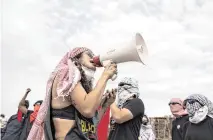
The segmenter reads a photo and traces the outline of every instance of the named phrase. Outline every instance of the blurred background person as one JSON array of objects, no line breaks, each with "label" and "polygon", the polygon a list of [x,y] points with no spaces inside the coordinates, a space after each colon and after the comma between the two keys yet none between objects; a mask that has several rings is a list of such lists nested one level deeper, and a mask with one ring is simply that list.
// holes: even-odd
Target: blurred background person
[{"label": "blurred background person", "polygon": [[184,140],[213,140],[213,103],[206,97],[200,94],[192,94],[184,101],[184,105],[186,106],[187,111],[189,115],[189,121],[184,127],[184,131],[183,129],[184,135]]},{"label": "blurred background person", "polygon": [[29,110],[29,101],[27,100],[26,99],[28,95],[31,90],[32,89],[28,88],[25,93],[23,97],[19,103],[18,110],[17,114],[12,115],[8,121],[7,125],[4,130],[4,134],[1,136],[2,140],[26,140],[29,133],[31,129],[33,123],[36,118],[38,112],[41,104],[42,104],[42,100],[36,101],[36,103],[34,103],[34,110]]},{"label": "blurred background person", "polygon": [[2,115],[1,113],[0,118],[1,129],[5,127],[6,127],[7,121],[7,119],[5,115],[3,113]]},{"label": "blurred background person", "polygon": [[144,115],[142,118],[142,122],[140,130],[139,139],[140,140],[155,140],[155,136],[151,125],[149,121],[149,119],[147,115]]},{"label": "blurred background person", "polygon": [[183,128],[184,124],[188,122],[188,115],[186,110],[184,106],[183,105],[183,101],[179,98],[172,98],[169,103],[169,105],[172,115],[173,113],[174,119],[172,122],[172,140],[183,140]]},{"label": "blurred background person", "polygon": [[11,116],[8,121],[7,125],[4,130],[4,134],[1,136],[2,140],[15,140],[19,139],[23,129],[24,121],[26,117],[25,113],[27,112],[27,111],[23,111],[24,112],[23,114],[22,111],[25,108],[26,108],[26,110],[29,108],[29,102],[30,101],[26,100],[28,93],[31,91],[28,87],[28,90],[27,88],[24,96],[19,103],[18,108],[18,109],[17,113]]}]

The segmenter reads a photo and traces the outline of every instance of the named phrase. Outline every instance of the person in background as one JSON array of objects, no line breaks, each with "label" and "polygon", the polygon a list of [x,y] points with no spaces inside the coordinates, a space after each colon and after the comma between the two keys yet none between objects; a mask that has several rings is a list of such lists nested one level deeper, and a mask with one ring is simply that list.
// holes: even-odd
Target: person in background
[{"label": "person in background", "polygon": [[149,122],[149,117],[148,119],[147,115],[144,115],[142,118],[142,122],[140,130],[139,139],[140,140],[155,140],[155,136],[151,125]]},{"label": "person in background", "polygon": [[7,120],[4,114],[2,114],[1,113],[0,118],[1,129],[5,127],[6,127],[7,121]]},{"label": "person in background", "polygon": [[43,101],[41,100],[36,101],[33,106],[34,106],[34,110],[28,110],[29,106],[29,101],[27,100],[26,99],[31,90],[32,89],[28,88],[25,93],[25,94],[19,103],[18,110],[18,119],[21,123],[23,117],[28,118],[29,118],[29,122],[31,125],[32,127],[33,122],[36,118],[38,112]]},{"label": "person in background", "polygon": [[34,105],[34,111],[30,110],[28,110],[29,106],[29,101],[27,100],[26,99],[28,95],[31,90],[31,89],[28,88],[25,93],[23,97],[19,103],[18,110],[17,114],[12,115],[8,121],[8,122],[3,135],[1,136],[2,140],[26,140],[27,137],[34,121],[36,117],[36,115],[42,102],[41,100],[37,101]]},{"label": "person in background", "polygon": [[19,104],[17,113],[11,116],[8,121],[7,125],[4,129],[4,133],[1,135],[1,139],[4,140],[15,140],[19,139],[23,129],[24,124],[26,117],[26,115],[25,114],[21,112],[20,108],[24,108],[28,109],[29,107],[29,102],[30,101],[26,100],[27,95],[30,91],[30,89],[27,89],[25,93],[26,97],[21,100]]},{"label": "person in background", "polygon": [[126,77],[120,81],[118,85],[117,102],[112,103],[110,107],[112,117],[111,124],[111,128],[108,140],[138,140],[140,130],[142,122],[141,116],[145,115],[144,114],[144,105],[142,101],[139,97],[140,93],[138,86],[138,81],[132,78]]},{"label": "person in background", "polygon": [[183,140],[183,127],[188,121],[188,115],[186,110],[184,106],[183,105],[183,101],[179,98],[172,98],[169,103],[170,110],[174,117],[174,120],[172,122],[172,140]]},{"label": "person in background", "polygon": [[25,93],[25,94],[21,100],[18,107],[18,115],[17,117],[18,121],[23,123],[23,125],[22,130],[20,135],[19,140],[26,140],[28,136],[33,124],[35,119],[36,119],[37,115],[38,112],[43,101],[41,100],[36,101],[33,106],[34,106],[34,110],[28,110],[29,105],[29,101],[27,100],[26,99],[31,90],[32,89],[28,88]]},{"label": "person in background", "polygon": [[184,105],[186,106],[187,111],[189,115],[189,122],[185,125],[183,131],[184,133],[183,137],[185,138],[182,140],[213,140],[213,103],[206,97],[200,94],[192,94],[184,101]]},{"label": "person in background", "polygon": [[0,117],[0,121],[1,129],[0,127],[1,131],[1,139],[2,137],[5,133],[5,129],[7,124],[7,120],[4,114],[1,114]]},{"label": "person in background", "polygon": [[29,101],[27,100],[26,99],[31,90],[30,88],[27,88],[25,93],[23,97],[19,103],[18,109],[18,113],[20,113],[27,114],[29,105]]}]

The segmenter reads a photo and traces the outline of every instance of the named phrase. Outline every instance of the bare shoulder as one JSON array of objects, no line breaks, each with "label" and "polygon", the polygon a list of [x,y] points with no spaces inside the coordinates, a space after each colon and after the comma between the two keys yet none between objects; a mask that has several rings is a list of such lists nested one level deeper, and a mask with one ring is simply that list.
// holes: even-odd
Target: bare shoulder
[{"label": "bare shoulder", "polygon": [[56,77],[53,83],[52,90],[51,94],[52,98],[51,102],[52,108],[56,109],[60,109],[68,106],[71,105],[70,97],[68,96],[64,98],[62,97],[58,97],[57,99],[57,94],[56,89],[57,91],[58,78]]},{"label": "bare shoulder", "polygon": [[70,99],[73,105],[76,106],[78,102],[80,102],[84,99],[85,100],[87,94],[83,87],[82,86],[80,82],[78,82],[73,90],[70,94]]},{"label": "bare shoulder", "polygon": [[88,95],[82,86],[80,82],[75,86],[75,87],[71,93],[70,91],[70,98],[72,105],[74,105],[77,110],[82,114],[85,114],[85,112],[88,113],[85,111],[88,111],[88,104],[84,104],[84,103],[88,96],[86,95]]}]

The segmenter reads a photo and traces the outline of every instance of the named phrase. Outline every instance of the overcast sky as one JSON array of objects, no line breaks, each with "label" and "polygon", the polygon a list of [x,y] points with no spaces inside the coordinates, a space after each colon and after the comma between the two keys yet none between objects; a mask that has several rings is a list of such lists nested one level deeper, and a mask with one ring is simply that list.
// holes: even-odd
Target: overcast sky
[{"label": "overcast sky", "polygon": [[[1,85],[1,112],[9,116],[16,113],[18,104],[25,91],[29,86],[32,90],[28,97],[31,107],[34,102],[39,99],[44,99],[46,83],[50,74],[63,55],[72,48],[79,46],[85,46],[90,48],[97,54],[102,53],[114,47],[121,48],[125,46],[118,44],[120,43],[132,41],[136,32],[141,33],[145,40],[149,51],[149,60],[147,66],[137,63],[126,63],[118,65],[119,74],[117,80],[113,82],[109,81],[109,87],[116,87],[116,83],[124,76],[131,76],[138,79],[140,84],[141,98],[145,102],[146,112],[149,116],[161,116],[170,114],[168,103],[171,97],[177,97],[184,98],[193,93],[201,93],[213,100],[213,13],[213,0],[207,0],[115,0],[102,1],[96,0],[12,0],[3,0],[2,5],[2,24]],[[100,74],[101,69],[96,73],[97,79]]]}]

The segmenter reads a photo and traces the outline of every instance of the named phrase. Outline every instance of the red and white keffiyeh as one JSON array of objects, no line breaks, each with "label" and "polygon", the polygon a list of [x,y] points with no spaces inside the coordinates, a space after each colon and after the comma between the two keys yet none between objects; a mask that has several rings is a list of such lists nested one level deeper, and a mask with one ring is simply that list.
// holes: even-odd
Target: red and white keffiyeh
[{"label": "red and white keffiyeh", "polygon": [[79,48],[74,48],[73,50],[69,52],[64,56],[51,74],[49,79],[47,83],[46,90],[46,96],[40,108],[37,116],[32,127],[28,137],[27,140],[45,140],[44,129],[44,121],[47,114],[47,110],[48,110],[51,97],[51,90],[54,79],[56,76],[56,74],[59,81],[57,85],[57,93],[58,97],[62,97],[69,96],[69,93],[74,89],[75,85],[79,82],[81,78],[80,73],[78,69],[71,60],[70,58],[73,58],[78,55],[86,51],[88,51],[92,53],[90,50],[84,47],[77,47]]}]

